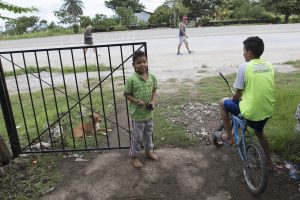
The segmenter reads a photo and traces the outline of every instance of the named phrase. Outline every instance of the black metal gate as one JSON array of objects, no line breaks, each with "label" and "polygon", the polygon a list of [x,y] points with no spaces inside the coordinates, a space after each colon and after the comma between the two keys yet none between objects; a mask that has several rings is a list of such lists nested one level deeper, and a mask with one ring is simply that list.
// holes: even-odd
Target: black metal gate
[{"label": "black metal gate", "polygon": [[123,95],[123,88],[127,73],[133,73],[132,61],[131,57],[134,51],[139,49],[147,53],[146,42],[133,43],[71,47],[0,52],[0,96],[3,118],[0,115],[0,134],[6,131],[15,158],[20,154],[35,153],[79,151],[129,148],[130,140],[130,125],[127,102]]}]

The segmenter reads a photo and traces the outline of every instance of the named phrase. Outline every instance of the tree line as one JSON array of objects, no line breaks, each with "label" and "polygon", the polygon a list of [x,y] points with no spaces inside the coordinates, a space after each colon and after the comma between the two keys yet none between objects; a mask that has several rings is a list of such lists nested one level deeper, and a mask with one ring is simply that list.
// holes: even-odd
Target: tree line
[{"label": "tree line", "polygon": [[[179,21],[182,16],[187,15],[190,20],[194,21],[196,25],[206,25],[211,21],[217,21],[219,22],[231,20],[246,20],[275,19],[279,22],[288,23],[291,16],[293,16],[294,22],[300,22],[300,0],[165,0],[162,5],[158,6],[147,22],[138,20],[134,13],[145,11],[145,6],[138,0],[109,0],[105,1],[105,6],[114,11],[114,16],[108,17],[100,12],[93,17],[83,15],[84,6],[84,2],[80,0],[63,0],[60,9],[52,12],[59,21],[56,25],[54,22],[49,22],[36,16],[24,16],[13,19],[0,15],[0,19],[5,20],[5,29],[8,34],[20,34],[33,31],[44,31],[54,29],[62,26],[70,28],[76,33],[90,25],[99,31],[125,30],[133,26],[144,28],[151,26],[160,26],[177,27]],[[30,12],[36,10],[35,8],[24,8],[5,3],[6,2],[0,1],[0,9],[8,10],[15,13],[26,12]]]}]

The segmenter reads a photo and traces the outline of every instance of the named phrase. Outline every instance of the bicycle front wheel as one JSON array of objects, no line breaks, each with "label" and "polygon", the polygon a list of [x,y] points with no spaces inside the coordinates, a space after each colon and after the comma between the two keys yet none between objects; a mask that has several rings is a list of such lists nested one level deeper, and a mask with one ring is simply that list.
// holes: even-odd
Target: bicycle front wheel
[{"label": "bicycle front wheel", "polygon": [[247,143],[246,148],[246,165],[243,166],[243,170],[244,176],[247,186],[251,193],[255,194],[253,195],[258,195],[262,193],[266,190],[268,182],[268,170],[266,162],[266,157],[264,152],[261,146],[255,141],[250,141],[252,142]]}]

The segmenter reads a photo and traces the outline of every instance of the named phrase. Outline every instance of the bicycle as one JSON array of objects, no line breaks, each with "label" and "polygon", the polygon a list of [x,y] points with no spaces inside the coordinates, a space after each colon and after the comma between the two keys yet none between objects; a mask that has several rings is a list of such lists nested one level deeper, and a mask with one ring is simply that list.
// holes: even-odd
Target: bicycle
[{"label": "bicycle", "polygon": [[[230,114],[231,120],[231,130],[233,131],[233,135],[237,152],[243,164],[243,174],[249,191],[255,195],[258,195],[262,193],[266,190],[268,182],[268,170],[266,162],[266,157],[264,152],[260,144],[256,142],[253,136],[247,128],[247,120],[243,118],[241,114],[237,116]],[[221,139],[214,133],[212,139],[215,146],[220,147],[224,145]],[[226,78],[220,73],[219,73],[221,77],[225,80],[231,92],[233,92]],[[226,129],[223,124],[216,130],[222,132]]]}]

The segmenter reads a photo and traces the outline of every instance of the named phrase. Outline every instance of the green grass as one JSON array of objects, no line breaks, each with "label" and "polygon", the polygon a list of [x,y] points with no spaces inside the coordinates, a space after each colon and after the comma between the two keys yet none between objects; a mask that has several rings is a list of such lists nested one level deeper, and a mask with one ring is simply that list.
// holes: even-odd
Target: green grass
[{"label": "green grass", "polygon": [[[300,72],[299,72],[287,73],[276,73],[275,78],[276,99],[275,108],[273,116],[269,121],[266,126],[265,130],[266,134],[269,139],[271,150],[282,156],[286,159],[294,161],[300,161],[300,134],[295,133],[296,120],[294,116],[298,103],[300,103]],[[229,90],[227,88],[226,84],[222,78],[216,77],[206,78],[199,81],[198,86],[198,91],[201,101],[206,102],[218,102],[222,98],[226,96],[230,96]],[[226,77],[231,85],[234,81],[236,75],[230,75]]]},{"label": "green grass", "polygon": [[[16,69],[15,72],[17,76],[25,74],[26,72],[27,71],[29,73],[37,73],[38,71],[37,67],[32,66],[28,66],[26,71],[24,69]],[[89,72],[98,71],[98,67],[95,63],[94,65],[88,65],[87,67],[87,71]],[[74,73],[74,71],[73,67],[69,66],[67,66],[63,68],[63,72],[66,74],[70,73]],[[83,66],[79,66],[75,67],[76,73],[85,72],[86,72],[86,66],[82,65]],[[105,71],[110,70],[110,67],[105,65],[106,64],[100,64],[99,67],[100,71]],[[53,73],[62,73],[61,68],[55,67],[51,67],[52,74]],[[39,71],[42,72],[50,72],[50,68],[46,66],[44,67],[39,67]],[[14,76],[14,71],[5,71],[5,77]]]},{"label": "green grass", "polygon": [[[49,125],[57,119],[57,112],[62,113],[68,111],[66,95],[56,91],[55,92],[58,110],[56,107],[53,89],[45,89],[44,91],[45,105],[47,109],[47,116],[45,110],[41,91],[33,92],[32,94],[33,104],[28,93],[21,93],[21,98],[26,122],[26,126],[22,115],[20,103],[18,95],[11,95],[10,98],[15,119],[16,125],[21,127],[18,130],[19,139],[22,147],[25,147],[28,143],[26,127],[31,141],[39,135],[36,133],[43,131],[47,126],[47,118],[48,116]],[[99,89],[96,88],[91,96],[92,101],[91,102],[88,96],[82,100],[81,104],[90,108],[92,103],[95,111],[102,113],[102,102],[99,93]],[[111,112],[111,104],[113,104],[113,98],[109,79],[106,84],[103,85],[103,92],[104,106],[107,114]],[[71,127],[69,117],[69,115],[66,115],[61,122],[64,128],[65,142],[66,148],[73,148],[73,143],[71,135]],[[77,124],[81,123],[79,111],[80,111],[79,104],[70,112],[73,126]],[[70,107],[76,104],[78,100],[77,92],[72,89],[68,89],[68,99]],[[87,137],[87,145],[90,147],[96,147],[94,137]],[[81,148],[85,146],[85,143],[83,139],[75,140],[76,148]],[[91,112],[82,105],[84,121],[86,120]],[[0,130],[6,130],[2,113],[0,114]],[[87,89],[81,89],[79,92],[80,99],[87,93]],[[97,138],[99,142],[103,141],[103,136],[98,134]],[[96,84],[95,80],[90,85],[92,89]],[[36,115],[37,123],[34,118],[34,113]],[[3,135],[7,140],[7,135],[3,133]],[[59,89],[63,91],[62,85]],[[103,123],[101,127],[105,127]]]},{"label": "green grass", "polygon": [[[216,103],[220,101],[223,97],[230,97],[231,95],[230,91],[227,86],[223,79],[219,76],[215,77],[213,77],[201,79],[197,84],[197,87],[196,87],[199,99],[202,102],[207,102]],[[226,77],[231,86],[234,81],[235,77],[235,75],[227,75]]]},{"label": "green grass", "polygon": [[269,138],[271,147],[273,151],[281,155],[287,159],[296,161],[300,161],[300,134],[295,134],[295,129],[296,123],[295,114],[297,106],[300,102],[300,71],[295,73],[283,74],[276,74],[276,98],[274,114],[266,128],[266,132]]},{"label": "green grass", "polygon": [[196,141],[191,139],[189,139],[183,126],[178,125],[171,122],[168,118],[171,116],[178,115],[179,113],[179,109],[173,106],[168,108],[168,107],[161,106],[155,110],[154,125],[155,123],[154,130],[154,143],[156,147],[169,146],[184,147],[189,146],[196,143]]},{"label": "green grass", "polygon": [[297,61],[289,61],[284,63],[284,64],[288,64],[294,66],[292,67],[300,68],[300,60],[295,60]]},{"label": "green grass", "polygon": [[73,30],[71,29],[55,28],[56,29],[45,31],[39,32],[27,33],[18,35],[14,35],[2,36],[1,35],[0,40],[10,40],[25,39],[41,37],[56,36],[63,35],[74,34]]},{"label": "green grass", "polygon": [[1,177],[0,182],[1,188],[0,193],[0,197],[2,200],[17,199],[24,200],[35,199],[39,199],[46,191],[52,187],[62,179],[58,172],[55,168],[57,164],[61,160],[61,156],[46,154],[47,155],[36,156],[32,156],[28,158],[15,160],[15,164],[8,165],[5,169],[5,174]]}]

